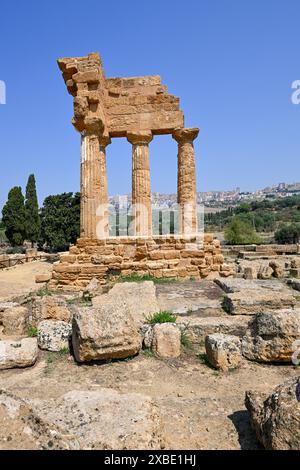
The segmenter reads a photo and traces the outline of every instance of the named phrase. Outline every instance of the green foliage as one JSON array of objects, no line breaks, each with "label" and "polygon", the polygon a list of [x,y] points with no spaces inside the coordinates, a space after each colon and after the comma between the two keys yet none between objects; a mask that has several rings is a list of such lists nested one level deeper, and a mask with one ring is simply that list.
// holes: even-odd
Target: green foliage
[{"label": "green foliage", "polygon": [[151,350],[153,349],[147,348],[146,348],[142,350],[142,354],[146,357],[150,358],[155,357],[155,355],[153,351]]},{"label": "green foliage", "polygon": [[68,355],[70,354],[70,350],[69,347],[64,347],[60,349],[59,353],[62,357],[64,355]]},{"label": "green foliage", "polygon": [[161,323],[175,323],[177,319],[177,317],[170,312],[168,311],[162,311],[155,313],[146,317],[145,316],[146,323],[152,324]]},{"label": "green foliage", "polygon": [[37,335],[37,328],[35,327],[30,327],[27,332],[28,336],[31,337],[36,337]]},{"label": "green foliage", "polygon": [[26,248],[22,246],[14,246],[6,249],[6,254],[25,254],[26,252]]},{"label": "green foliage", "polygon": [[131,274],[132,275],[124,276],[119,276],[116,280],[116,282],[137,282],[152,281],[156,284],[167,284],[171,283],[176,282],[176,278],[157,278],[153,276],[149,275],[145,275]]},{"label": "green foliage", "polygon": [[36,190],[36,185],[35,178],[33,174],[31,174],[28,179],[26,189],[25,212],[25,225],[26,239],[33,243],[38,241],[40,237],[41,224],[40,221],[38,202]]},{"label": "green foliage", "polygon": [[300,223],[300,196],[292,196],[290,197],[271,199],[266,199],[262,201],[253,201],[249,203],[243,203],[235,207],[229,207],[228,209],[213,213],[205,214],[205,226],[208,231],[223,230],[225,226],[231,222],[232,218],[238,215],[241,219],[250,223],[256,231],[270,233],[278,229],[281,223]]},{"label": "green foliage", "polygon": [[92,304],[91,298],[87,296],[83,296],[81,297],[75,296],[77,297],[70,298],[66,300],[67,304],[72,305],[78,305],[87,306],[91,306]]},{"label": "green foliage", "polygon": [[41,244],[45,244],[53,251],[66,251],[71,243],[75,243],[77,238],[79,237],[80,225],[80,194],[66,193],[50,196],[45,199],[41,213]]},{"label": "green foliage", "polygon": [[21,245],[23,244],[26,235],[25,230],[25,219],[24,196],[23,198],[21,187],[13,187],[9,192],[7,201],[3,208],[2,213],[3,217],[2,221],[5,227],[5,234],[10,243],[14,246]]},{"label": "green foliage", "polygon": [[300,223],[292,223],[294,224],[285,225],[280,227],[275,233],[275,239],[277,243],[282,244],[294,244],[299,242],[300,236]]},{"label": "green foliage", "polygon": [[185,350],[190,349],[192,348],[192,343],[188,334],[184,331],[181,334],[181,344]]},{"label": "green foliage", "polygon": [[47,285],[39,289],[36,293],[36,295],[42,297],[47,296],[51,296],[53,295],[52,291],[48,289]]},{"label": "green foliage", "polygon": [[235,216],[231,221],[225,228],[225,239],[228,244],[236,245],[243,244],[248,244],[259,243],[261,242],[260,238],[251,224],[246,220],[241,219],[239,216]]}]

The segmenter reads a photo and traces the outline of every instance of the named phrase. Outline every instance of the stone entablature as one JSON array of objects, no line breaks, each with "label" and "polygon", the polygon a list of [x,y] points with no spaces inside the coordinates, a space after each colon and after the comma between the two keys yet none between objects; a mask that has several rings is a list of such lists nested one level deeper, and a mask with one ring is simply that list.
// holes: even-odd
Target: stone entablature
[{"label": "stone entablature", "polygon": [[224,259],[221,253],[220,242],[210,234],[205,234],[202,249],[198,245],[196,239],[188,241],[179,237],[129,238],[117,237],[104,240],[78,239],[76,246],[70,247],[69,254],[61,255],[60,262],[54,265],[53,276],[51,283],[52,287],[65,286],[71,290],[79,290],[85,287],[92,278],[97,277],[103,285],[110,278],[135,274],[142,276],[147,274],[158,278],[165,277],[180,279],[191,278],[199,279],[218,274],[222,269]]},{"label": "stone entablature", "polygon": [[74,98],[74,113],[73,124],[78,131],[94,132],[113,137],[127,137],[127,130],[143,130],[150,131],[154,134],[172,133],[174,129],[184,127],[184,116],[179,107],[179,98],[168,94],[165,86],[161,84],[160,76],[122,77],[106,79],[103,68],[101,59],[98,53],[92,53],[85,57],[62,58],[57,61],[62,72],[68,91]]}]

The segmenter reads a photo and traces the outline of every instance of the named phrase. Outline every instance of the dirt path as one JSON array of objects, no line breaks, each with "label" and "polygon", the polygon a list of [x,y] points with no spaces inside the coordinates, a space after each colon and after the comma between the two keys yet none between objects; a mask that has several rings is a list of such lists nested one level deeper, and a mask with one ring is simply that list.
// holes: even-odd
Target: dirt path
[{"label": "dirt path", "polygon": [[162,360],[142,354],[130,360],[117,361],[105,364],[77,365],[66,355],[42,353],[38,362],[32,369],[0,371],[0,388],[8,389],[18,396],[36,398],[55,398],[71,390],[97,390],[97,388],[112,388],[122,393],[137,392],[150,396],[157,403],[162,417],[167,449],[260,449],[249,422],[249,416],[244,404],[245,391],[250,389],[271,392],[276,385],[293,376],[300,374],[293,366],[281,366],[261,365],[244,361],[241,369],[226,373],[217,372],[201,362],[195,350],[184,354],[178,360]]},{"label": "dirt path", "polygon": [[13,297],[17,297],[38,289],[41,286],[35,283],[35,276],[38,274],[46,273],[52,270],[52,266],[49,262],[35,261],[33,262],[16,266],[12,268],[3,270],[0,271],[0,301],[10,300]]}]

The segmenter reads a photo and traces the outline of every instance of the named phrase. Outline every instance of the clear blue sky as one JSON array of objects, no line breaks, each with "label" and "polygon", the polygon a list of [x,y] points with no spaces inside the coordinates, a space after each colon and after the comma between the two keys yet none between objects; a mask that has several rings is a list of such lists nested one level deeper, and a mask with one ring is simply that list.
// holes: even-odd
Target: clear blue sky
[{"label": "clear blue sky", "polygon": [[[0,3],[0,79],[7,83],[7,105],[0,105],[0,156],[1,160],[0,183],[0,208],[5,200],[10,186],[19,185],[24,186],[30,172],[36,175],[40,203],[47,194],[79,190],[79,137],[70,123],[73,114],[72,97],[68,95],[56,62],[57,57],[85,55],[90,52],[99,51],[102,57],[107,77],[136,75],[159,74],[170,92],[180,97],[187,126],[196,126],[202,128],[196,143],[198,190],[229,189],[239,185],[242,190],[250,190],[283,181],[300,181],[300,107],[291,103],[291,83],[300,78],[299,46],[300,42],[300,0],[115,0],[111,2],[96,0],[60,0],[42,1],[32,0],[11,2],[7,0]],[[150,145],[152,190],[163,192],[176,192],[176,144],[169,135],[156,138]],[[108,177],[110,194],[131,192],[131,178],[130,145],[121,138],[108,147]]]}]

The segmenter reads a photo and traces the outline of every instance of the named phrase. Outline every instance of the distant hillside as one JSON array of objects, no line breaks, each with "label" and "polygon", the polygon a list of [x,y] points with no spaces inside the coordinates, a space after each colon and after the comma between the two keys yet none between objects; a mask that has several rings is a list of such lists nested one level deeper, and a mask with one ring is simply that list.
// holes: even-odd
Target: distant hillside
[{"label": "distant hillside", "polygon": [[238,216],[244,220],[250,221],[257,232],[261,232],[270,233],[275,231],[284,223],[300,223],[300,196],[293,196],[289,197],[276,199],[266,199],[260,202],[254,201],[250,203],[243,203],[236,207],[227,209],[216,213],[209,213],[205,214],[205,225],[206,231],[223,231],[225,225],[229,223],[234,216]]}]

